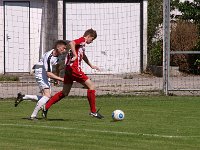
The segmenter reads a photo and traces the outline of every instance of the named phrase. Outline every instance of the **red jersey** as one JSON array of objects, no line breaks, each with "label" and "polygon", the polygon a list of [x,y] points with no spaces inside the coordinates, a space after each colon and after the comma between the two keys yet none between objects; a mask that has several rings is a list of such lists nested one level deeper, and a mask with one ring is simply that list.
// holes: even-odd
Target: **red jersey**
[{"label": "red jersey", "polygon": [[70,52],[67,56],[66,65],[66,67],[72,66],[71,67],[79,69],[81,69],[81,62],[83,58],[85,51],[85,38],[83,37],[80,38],[75,40],[74,41],[76,45],[75,46],[75,50],[78,57],[74,62],[71,62],[71,61],[73,54],[70,54]]}]

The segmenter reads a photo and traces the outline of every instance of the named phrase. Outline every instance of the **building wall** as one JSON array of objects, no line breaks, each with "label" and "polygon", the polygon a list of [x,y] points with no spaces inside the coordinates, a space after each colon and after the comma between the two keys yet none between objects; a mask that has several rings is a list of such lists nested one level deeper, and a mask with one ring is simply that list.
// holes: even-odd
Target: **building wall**
[{"label": "building wall", "polygon": [[[37,62],[44,52],[49,50],[52,48],[53,44],[54,41],[57,40],[58,35],[57,32],[58,28],[57,27],[57,1],[53,0],[30,0],[30,52],[30,72],[31,74],[31,69],[33,65]],[[4,0],[0,2],[0,74],[5,73],[4,68],[4,8],[3,4]],[[16,2],[13,0],[8,0],[11,2]],[[24,1],[22,0],[17,0],[20,1]]]},{"label": "building wall", "polygon": [[4,20],[3,13],[4,15],[3,10],[3,1],[0,1],[0,73],[3,73],[4,71]]},{"label": "building wall", "polygon": [[[147,58],[147,42],[147,1],[143,2],[144,15],[143,13],[144,18],[141,18],[141,6],[139,2],[135,3],[75,3],[66,2],[65,6],[66,10],[66,28],[65,26],[66,34],[66,39],[71,40],[78,37],[82,36],[86,29],[92,28],[96,30],[98,34],[98,36],[92,44],[88,45],[86,49],[86,53],[89,59],[96,65],[100,67],[102,71],[101,73],[132,73],[130,72],[140,73],[141,65],[141,59],[140,52],[142,47],[141,43],[141,37],[143,36],[143,66],[144,70],[146,68]],[[82,67],[87,74],[95,73],[93,70],[84,63],[83,63]],[[144,35],[141,34],[141,26],[143,26]],[[141,23],[141,19],[144,19],[142,25]]]},{"label": "building wall", "polygon": [[[31,69],[33,65],[37,62],[44,52],[48,51],[49,50],[53,47],[54,42],[58,39],[63,39],[63,5],[65,5],[62,0],[54,1],[56,0],[30,0],[30,72],[32,71]],[[0,1],[0,73],[4,73],[4,16],[3,7],[4,9],[3,2],[5,1]],[[143,29],[144,33],[143,38],[144,42],[143,45],[144,49],[143,54],[143,68],[145,69],[146,68],[147,56],[146,45],[147,39],[146,41],[147,35],[147,1],[144,1],[144,14]],[[70,32],[74,35],[70,37],[69,36],[66,38],[70,40],[74,38],[82,35],[84,30],[88,27],[81,26],[81,32],[78,33],[74,30],[68,30],[68,32]],[[98,43],[94,45],[99,48],[101,48],[99,52],[99,53],[103,54],[102,50],[106,50],[104,46],[103,45],[99,45],[99,41]],[[129,66],[130,72],[134,72],[132,69],[135,68],[134,65],[133,66]],[[110,64],[108,64],[103,61],[100,65],[104,63],[106,64],[102,67],[106,67]],[[96,58],[92,58],[94,63],[97,59],[100,59],[100,57]],[[139,54],[134,54],[134,56],[129,58],[131,59],[135,59],[134,57]],[[136,31],[132,31],[134,32],[134,37],[136,32],[138,33],[139,27]],[[136,72],[139,72],[139,67],[137,67],[135,71]],[[139,41],[139,37],[136,43],[138,47],[138,45]],[[133,12],[132,15],[136,15],[136,12]],[[111,65],[117,62],[113,61],[115,62],[111,62]],[[138,56],[138,64],[140,58]],[[102,35],[97,38],[100,39],[99,37],[104,36]],[[136,48],[134,45],[132,48]],[[91,49],[93,47],[89,47],[90,50]],[[123,46],[119,44],[118,46]],[[20,1],[24,1],[22,0],[17,0]],[[119,72],[117,71],[112,71],[115,72]],[[9,1],[13,1],[15,0],[11,0]],[[74,33],[76,32],[76,36]],[[140,53],[139,51],[136,53]],[[116,55],[117,57],[120,55]],[[114,14],[113,17],[115,17]],[[135,26],[135,24],[132,25]],[[97,29],[98,31],[98,26]],[[91,56],[93,55],[92,53]]]}]

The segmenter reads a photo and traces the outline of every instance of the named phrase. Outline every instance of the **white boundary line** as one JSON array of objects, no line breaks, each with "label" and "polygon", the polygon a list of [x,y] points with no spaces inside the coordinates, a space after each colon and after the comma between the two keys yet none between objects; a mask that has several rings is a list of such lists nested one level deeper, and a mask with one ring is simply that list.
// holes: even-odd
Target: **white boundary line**
[{"label": "white boundary line", "polygon": [[72,130],[81,131],[90,132],[107,133],[113,134],[126,135],[131,135],[142,136],[151,137],[168,138],[200,138],[200,134],[198,137],[198,135],[194,136],[181,136],[167,135],[151,134],[140,133],[126,132],[115,131],[101,130],[85,129],[70,128],[66,127],[51,126],[47,126],[41,125],[42,126],[36,125],[32,125],[16,124],[0,124],[0,126],[7,126],[24,127],[29,127],[42,128],[51,129],[68,130]]}]

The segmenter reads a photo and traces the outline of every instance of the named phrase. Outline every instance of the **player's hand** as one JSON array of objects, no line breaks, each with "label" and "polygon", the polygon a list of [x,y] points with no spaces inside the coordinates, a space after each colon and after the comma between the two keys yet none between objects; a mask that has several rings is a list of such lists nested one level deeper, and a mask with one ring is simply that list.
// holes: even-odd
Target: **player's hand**
[{"label": "player's hand", "polygon": [[91,66],[91,68],[96,70],[99,71],[100,71],[100,68],[96,66]]},{"label": "player's hand", "polygon": [[61,82],[64,82],[64,78],[60,78],[62,79],[59,81],[58,82],[59,85],[61,80]]},{"label": "player's hand", "polygon": [[71,60],[71,62],[74,62],[77,58],[77,56],[74,56]]}]

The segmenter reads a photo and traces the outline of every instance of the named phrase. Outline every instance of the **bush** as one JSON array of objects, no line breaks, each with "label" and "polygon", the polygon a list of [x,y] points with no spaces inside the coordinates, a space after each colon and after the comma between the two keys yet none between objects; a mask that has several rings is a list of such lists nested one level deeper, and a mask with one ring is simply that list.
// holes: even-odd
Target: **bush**
[{"label": "bush", "polygon": [[174,26],[171,31],[171,51],[188,51],[192,50],[196,45],[197,47],[198,39],[198,26],[193,23],[185,21],[178,21]]},{"label": "bush", "polygon": [[[171,30],[171,51],[193,51],[198,44],[199,37],[198,32],[198,27],[194,23],[186,21],[179,21],[175,23],[174,26]],[[172,54],[171,57],[170,64],[175,66],[179,66],[179,69],[182,71],[190,73],[191,72],[191,68],[194,67],[194,61],[197,59],[198,55],[188,54]]]},{"label": "bush", "polygon": [[0,81],[19,81],[19,77],[12,75],[0,75]]},{"label": "bush", "polygon": [[[163,53],[160,50],[160,42],[157,43],[153,42],[153,39],[158,35],[156,34],[159,27],[159,25],[161,25],[163,21],[163,2],[159,0],[148,0],[148,66],[146,67],[150,67],[153,64],[162,64],[161,60],[153,57],[159,55],[160,58],[160,53]],[[160,62],[155,62],[158,60]]]},{"label": "bush", "polygon": [[152,47],[150,53],[150,63],[151,65],[162,66],[163,58],[163,46],[162,41],[160,41],[152,43]]}]

